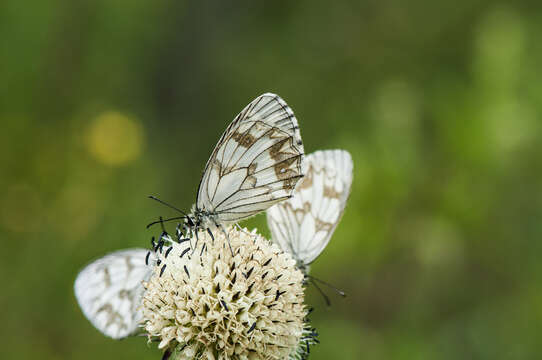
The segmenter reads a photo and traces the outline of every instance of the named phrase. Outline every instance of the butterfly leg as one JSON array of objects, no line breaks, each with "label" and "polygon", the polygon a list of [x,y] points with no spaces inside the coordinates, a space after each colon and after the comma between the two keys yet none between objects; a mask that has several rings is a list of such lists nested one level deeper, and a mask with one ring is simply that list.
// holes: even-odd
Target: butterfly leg
[{"label": "butterfly leg", "polygon": [[228,234],[225,230],[222,224],[220,224],[215,222],[215,226],[221,230],[224,234],[226,237],[229,247],[231,254],[232,258],[234,255],[229,238],[229,236]]},{"label": "butterfly leg", "polygon": [[233,225],[240,231],[248,235],[251,235],[252,237],[253,234],[247,231],[239,225],[236,223]]},{"label": "butterfly leg", "polygon": [[192,250],[191,256],[193,255],[197,248],[199,239],[198,234],[198,229],[196,228],[194,232],[195,234],[196,240],[195,245]]},{"label": "butterfly leg", "polygon": [[326,303],[327,306],[330,306],[331,304],[329,297],[324,293],[314,280],[310,279],[312,280],[311,282],[324,299]]},{"label": "butterfly leg", "polygon": [[190,239],[190,246],[192,249],[192,233],[189,227],[185,224],[183,224],[183,230],[184,236]]},{"label": "butterfly leg", "polygon": [[210,228],[207,228],[207,231],[210,236],[212,240],[213,246],[214,244],[214,236],[211,231]]}]

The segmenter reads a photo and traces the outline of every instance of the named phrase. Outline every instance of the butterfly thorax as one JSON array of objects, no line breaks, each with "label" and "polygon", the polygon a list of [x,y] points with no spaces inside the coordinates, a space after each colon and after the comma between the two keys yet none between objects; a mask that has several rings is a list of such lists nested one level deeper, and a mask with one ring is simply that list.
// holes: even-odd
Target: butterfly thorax
[{"label": "butterfly thorax", "polygon": [[310,269],[310,265],[306,264],[302,261],[297,259],[296,264],[297,262],[296,266],[303,274],[306,279],[307,277]]},{"label": "butterfly thorax", "polygon": [[189,224],[189,226],[199,230],[205,230],[207,229],[216,230],[219,219],[217,214],[203,209],[199,209],[195,206],[193,206],[192,210],[188,217],[187,221],[191,221],[193,225]]}]

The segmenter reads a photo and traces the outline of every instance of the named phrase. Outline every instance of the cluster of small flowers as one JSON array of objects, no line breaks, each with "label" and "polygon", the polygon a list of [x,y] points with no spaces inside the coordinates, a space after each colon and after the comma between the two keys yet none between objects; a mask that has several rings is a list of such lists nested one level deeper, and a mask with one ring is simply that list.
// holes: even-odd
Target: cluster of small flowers
[{"label": "cluster of small flowers", "polygon": [[310,351],[310,345],[317,342],[315,330],[310,327],[307,319],[308,311],[304,303],[304,275],[296,266],[296,262],[290,255],[255,232],[229,227],[225,232],[219,231],[213,233],[199,232],[198,237],[201,246],[193,250],[193,239],[185,238],[178,229],[174,239],[164,232],[159,242],[155,244],[156,260],[151,278],[144,283],[145,291],[142,302],[143,324],[150,340],[160,341],[158,347],[164,350],[166,355],[178,359],[305,359]]}]

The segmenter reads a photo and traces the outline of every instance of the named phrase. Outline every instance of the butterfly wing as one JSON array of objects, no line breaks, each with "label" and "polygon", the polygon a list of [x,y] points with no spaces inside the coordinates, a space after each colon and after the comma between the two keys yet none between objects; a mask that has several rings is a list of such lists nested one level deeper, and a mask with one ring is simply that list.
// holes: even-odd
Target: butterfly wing
[{"label": "butterfly wing", "polygon": [[128,336],[137,332],[139,323],[142,317],[140,308],[143,291],[142,281],[147,280],[152,272],[152,268],[145,264],[145,259],[148,249],[128,249],[111,253],[87,265],[78,275],[75,281],[74,289],[77,300],[84,314],[95,327],[104,334],[115,339],[119,339]]},{"label": "butterfly wing", "polygon": [[228,127],[221,137],[206,165],[198,190],[196,205],[198,209],[217,215],[219,223],[235,222],[253,216],[274,204],[289,197],[292,193],[298,180],[302,177],[302,164],[303,148],[297,120],[289,106],[278,95],[267,93],[256,98],[242,110]]},{"label": "butterfly wing", "polygon": [[307,265],[314,261],[327,245],[342,215],[349,195],[352,178],[353,163],[350,154],[343,150],[318,151],[307,156],[305,162],[306,172],[304,178],[297,187],[292,198],[267,209],[267,220],[273,239],[283,250],[291,253],[300,263]]}]

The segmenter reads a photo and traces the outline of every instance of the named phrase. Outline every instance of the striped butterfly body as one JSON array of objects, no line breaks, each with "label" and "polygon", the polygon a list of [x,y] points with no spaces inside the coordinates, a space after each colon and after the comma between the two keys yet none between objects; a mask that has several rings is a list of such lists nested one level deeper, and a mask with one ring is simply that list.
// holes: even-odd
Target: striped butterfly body
[{"label": "striped butterfly body", "polygon": [[147,249],[136,249],[123,250],[111,253],[87,265],[78,275],[75,281],[74,288],[76,298],[84,314],[93,325],[101,332],[107,336],[118,339],[137,333],[143,314],[138,310],[141,304],[144,289],[142,283],[150,277],[152,269],[146,265]]},{"label": "striped butterfly body", "polygon": [[199,230],[215,230],[251,217],[284,200],[290,198],[299,179],[303,177],[302,164],[304,150],[297,121],[290,107],[277,94],[265,93],[252,101],[239,113],[221,136],[206,165],[199,184],[196,201],[191,213],[184,217],[186,227],[197,235]]},{"label": "striped butterfly body", "polygon": [[283,251],[290,253],[298,263],[298,267],[308,276],[309,266],[321,253],[328,243],[344,211],[351,188],[353,164],[350,154],[343,150],[328,150],[324,151],[318,151],[306,157],[305,162],[306,171],[305,176],[294,192],[293,197],[272,207],[267,210],[267,219],[273,241],[279,245]]}]

